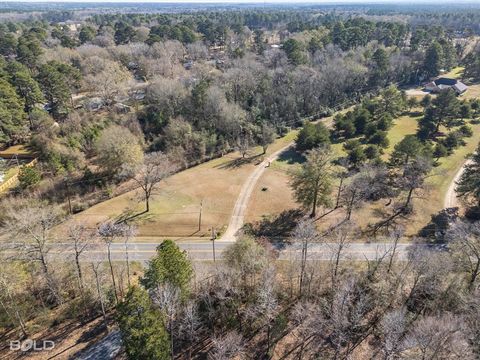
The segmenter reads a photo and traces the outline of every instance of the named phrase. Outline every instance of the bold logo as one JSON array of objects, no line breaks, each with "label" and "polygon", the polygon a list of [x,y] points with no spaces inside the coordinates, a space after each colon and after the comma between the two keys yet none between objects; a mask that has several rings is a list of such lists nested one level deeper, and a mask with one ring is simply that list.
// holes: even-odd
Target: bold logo
[{"label": "bold logo", "polygon": [[46,351],[54,349],[55,345],[54,341],[48,340],[37,340],[27,339],[23,341],[17,340],[10,341],[10,350],[15,351],[20,351],[24,352],[33,351]]}]

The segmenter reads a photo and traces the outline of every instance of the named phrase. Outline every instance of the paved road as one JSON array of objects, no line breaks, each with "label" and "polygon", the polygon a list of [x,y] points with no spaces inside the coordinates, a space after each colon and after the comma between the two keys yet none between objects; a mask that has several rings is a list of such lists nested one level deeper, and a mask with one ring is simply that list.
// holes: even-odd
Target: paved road
[{"label": "paved road", "polygon": [[100,359],[104,360],[111,359],[116,359],[120,353],[122,344],[121,339],[121,335],[118,330],[114,330],[106,336],[90,346],[78,354],[75,354],[75,359],[80,360],[96,360]]},{"label": "paved road", "polygon": [[464,172],[467,165],[471,163],[471,160],[467,160],[458,171],[455,175],[445,195],[444,204],[444,208],[448,208],[457,207],[458,205],[458,200],[456,192],[456,184],[459,180]]},{"label": "paved road", "polygon": [[260,178],[271,163],[276,160],[281,153],[291,147],[293,142],[272,154],[257,166],[255,170],[251,173],[242,187],[233,209],[232,214],[227,229],[219,241],[235,241],[237,232],[243,227],[245,214],[249,201],[257,183]]},{"label": "paved road", "polygon": [[[387,253],[391,253],[392,249],[391,243],[377,242],[373,243],[351,243],[346,246],[341,259],[348,260],[374,260],[383,254]],[[213,243],[210,241],[188,243],[184,242],[178,244],[183,250],[187,251],[192,260],[203,261],[213,261]],[[146,261],[153,257],[159,243],[130,243],[128,246],[129,260],[133,261]],[[335,243],[313,243],[309,245],[308,256],[309,260],[323,261],[330,260],[336,248]],[[286,244],[278,242],[275,246],[279,253],[279,260],[291,260],[299,257],[301,253],[301,249],[297,245]],[[57,260],[59,259],[69,261],[73,261],[73,250],[71,244],[65,244],[59,243],[54,245],[49,254]],[[106,261],[107,255],[105,246],[100,245],[96,247],[88,249],[82,254],[81,261],[87,262]],[[115,243],[111,245],[111,256],[113,261],[121,261],[125,260],[125,246],[121,243]],[[218,260],[222,259],[222,253],[233,241],[217,241],[215,243],[215,258]],[[409,249],[412,245],[407,243],[401,243],[397,245],[396,253],[399,259],[405,259]],[[8,250],[4,253],[12,256],[16,253],[12,250]],[[421,247],[426,245],[415,245]]]}]

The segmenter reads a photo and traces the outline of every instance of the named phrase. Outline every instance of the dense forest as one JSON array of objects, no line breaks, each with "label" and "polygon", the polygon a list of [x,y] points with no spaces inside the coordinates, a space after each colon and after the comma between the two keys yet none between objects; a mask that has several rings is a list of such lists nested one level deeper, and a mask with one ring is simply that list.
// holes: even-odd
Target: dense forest
[{"label": "dense forest", "polygon": [[[440,210],[420,232],[406,235],[405,227],[416,215],[416,206],[430,185],[428,181],[440,163],[468,143],[480,118],[480,98],[464,98],[451,89],[418,98],[406,92],[461,66],[461,80],[470,86],[480,82],[480,11],[479,7],[389,6],[226,6],[222,9],[171,7],[155,4],[116,6],[64,4],[53,10],[40,4],[0,5],[0,150],[21,145],[36,162],[19,168],[18,183],[0,197],[0,335],[28,337],[41,330],[74,320],[86,324],[98,318],[100,331],[120,331],[125,356],[131,359],[445,359],[476,359],[480,357],[480,146],[456,182],[464,213],[457,208]],[[266,154],[270,145],[296,130],[293,152],[300,162],[289,174],[289,185],[299,209],[247,224],[216,262],[196,262],[172,240],[164,240],[148,263],[129,260],[128,243],[136,237],[138,224],[123,219],[103,221],[94,229],[75,221],[74,215],[104,201],[137,188],[148,215],[156,186],[173,174],[224,155],[239,154],[239,164],[258,146]],[[380,238],[389,245],[368,259],[350,259],[344,255],[353,242]],[[388,134],[402,116],[417,120],[415,130],[391,146]],[[383,205],[366,224],[357,225],[354,215],[362,209]],[[58,262],[56,242],[67,244],[73,257],[68,263]],[[308,258],[321,243],[328,247],[328,261]],[[81,260],[92,246],[104,249],[107,257]],[[125,261],[112,260],[114,244],[125,244]],[[330,213],[338,214],[334,225],[323,222]],[[285,251],[290,246],[302,256]],[[404,242],[412,245],[403,253]]]}]

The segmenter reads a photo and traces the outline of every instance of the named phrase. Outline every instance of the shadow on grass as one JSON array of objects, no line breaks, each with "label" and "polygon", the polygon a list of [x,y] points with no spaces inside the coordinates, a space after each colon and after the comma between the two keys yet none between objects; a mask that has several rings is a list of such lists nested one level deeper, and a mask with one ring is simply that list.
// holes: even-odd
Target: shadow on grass
[{"label": "shadow on grass", "polygon": [[304,213],[298,209],[290,209],[292,210],[287,210],[275,216],[266,217],[259,221],[252,223],[246,225],[246,231],[258,237],[266,237],[273,245],[279,249],[284,248],[288,242],[288,238],[295,227],[300,218],[304,217]]},{"label": "shadow on grass", "polygon": [[423,111],[417,110],[417,111],[415,110],[411,110],[413,111],[409,111],[405,114],[411,117],[419,117],[423,115],[424,114]]},{"label": "shadow on grass", "polygon": [[304,163],[306,159],[303,155],[292,148],[289,148],[281,153],[278,158],[277,161],[282,162],[284,162],[290,165],[295,164],[299,164]]},{"label": "shadow on grass", "polygon": [[256,162],[256,165],[262,161],[263,161],[264,155],[265,154],[259,154],[248,157],[245,157],[237,158],[222,164],[216,165],[215,168],[222,169],[233,169],[238,168],[244,165]]},{"label": "shadow on grass", "polygon": [[127,222],[135,219],[138,220],[147,220],[152,217],[153,217],[153,214],[148,212],[144,210],[140,212],[136,212],[132,209],[126,209],[125,211],[121,213],[117,218],[116,216],[115,223],[118,223],[116,224]]}]

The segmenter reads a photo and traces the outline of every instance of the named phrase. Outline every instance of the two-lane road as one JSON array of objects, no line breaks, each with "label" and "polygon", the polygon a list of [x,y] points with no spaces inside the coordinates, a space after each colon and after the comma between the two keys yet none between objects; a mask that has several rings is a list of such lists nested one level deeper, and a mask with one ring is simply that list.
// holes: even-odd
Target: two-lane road
[{"label": "two-lane road", "polygon": [[[377,259],[383,255],[392,253],[392,243],[387,243],[378,242],[374,243],[350,243],[345,246],[342,253],[341,259],[358,261],[373,260]],[[199,261],[213,261],[214,257],[213,251],[214,245],[211,241],[203,241],[199,242],[182,242],[178,243],[179,247],[187,252],[192,260]],[[145,262],[155,255],[156,249],[159,243],[130,243],[127,245],[129,260]],[[315,261],[327,261],[331,259],[337,248],[336,243],[313,243],[309,245],[308,254],[308,260]],[[58,243],[53,245],[48,255],[57,260],[72,261],[74,254],[72,245],[65,243]],[[80,259],[84,262],[90,262],[105,261],[107,257],[106,245],[99,245],[86,249],[83,253]],[[297,258],[301,255],[301,250],[298,245],[293,244],[281,245],[276,245],[278,252],[278,258],[281,260],[293,260]],[[113,243],[110,248],[112,261],[124,261],[126,256],[125,249],[125,245],[121,243]],[[215,241],[215,258],[221,261],[223,251],[234,242],[230,241]],[[397,244],[396,255],[400,259],[406,259],[409,247],[413,245],[405,243]],[[12,249],[6,249],[4,254],[16,257],[16,252]]]}]

